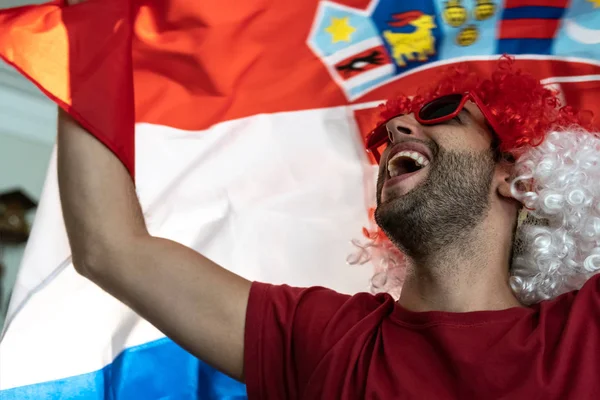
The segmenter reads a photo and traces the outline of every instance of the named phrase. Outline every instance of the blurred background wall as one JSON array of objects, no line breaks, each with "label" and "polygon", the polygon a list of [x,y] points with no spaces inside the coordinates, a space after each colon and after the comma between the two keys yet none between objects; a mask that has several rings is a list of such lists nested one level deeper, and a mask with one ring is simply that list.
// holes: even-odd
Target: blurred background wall
[{"label": "blurred background wall", "polygon": [[[56,132],[56,107],[33,85],[5,64],[0,61],[0,193],[16,189],[20,189],[37,204],[39,200],[48,164],[54,144]],[[3,324],[9,295],[17,275],[25,245],[11,245],[5,244],[1,246],[0,259],[6,268],[2,283],[3,287],[0,303],[0,330]],[[44,2],[40,0],[0,0],[0,8]],[[35,208],[26,214],[30,224],[35,216]]]}]

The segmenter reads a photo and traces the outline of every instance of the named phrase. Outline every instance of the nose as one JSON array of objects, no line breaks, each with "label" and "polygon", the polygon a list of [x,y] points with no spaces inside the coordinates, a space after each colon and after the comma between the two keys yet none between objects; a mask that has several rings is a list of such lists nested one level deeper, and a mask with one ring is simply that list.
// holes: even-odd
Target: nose
[{"label": "nose", "polygon": [[422,127],[414,117],[412,114],[395,117],[386,124],[386,126],[390,142],[393,143],[404,139],[408,136],[419,137],[423,140],[423,132]]}]

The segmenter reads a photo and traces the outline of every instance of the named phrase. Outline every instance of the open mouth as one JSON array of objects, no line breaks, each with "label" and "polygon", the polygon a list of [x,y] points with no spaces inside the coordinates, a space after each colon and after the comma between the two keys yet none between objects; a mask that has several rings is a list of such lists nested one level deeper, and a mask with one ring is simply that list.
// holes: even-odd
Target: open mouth
[{"label": "open mouth", "polygon": [[426,156],[418,152],[412,151],[400,151],[388,160],[387,166],[389,177],[392,178],[414,173],[426,167],[430,162]]}]

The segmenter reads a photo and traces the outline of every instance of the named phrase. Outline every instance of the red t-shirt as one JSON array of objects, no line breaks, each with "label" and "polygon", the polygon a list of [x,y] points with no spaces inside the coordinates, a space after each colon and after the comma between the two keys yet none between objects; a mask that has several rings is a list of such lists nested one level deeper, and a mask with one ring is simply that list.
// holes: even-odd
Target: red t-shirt
[{"label": "red t-shirt", "polygon": [[462,313],[436,312],[411,312],[402,308],[387,294],[374,296],[364,293],[348,296],[321,287],[303,288],[253,283],[247,312],[245,342],[245,374],[249,399],[328,399],[527,399],[600,399],[600,274],[588,281],[579,292],[573,292],[528,308]]}]

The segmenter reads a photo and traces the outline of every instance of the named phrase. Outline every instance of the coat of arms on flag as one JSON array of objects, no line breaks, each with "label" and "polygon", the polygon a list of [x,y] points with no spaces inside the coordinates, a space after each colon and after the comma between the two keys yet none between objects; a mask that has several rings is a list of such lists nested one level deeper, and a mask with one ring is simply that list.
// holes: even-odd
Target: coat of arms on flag
[{"label": "coat of arms on flag", "polygon": [[410,1],[399,3],[391,0],[372,1],[364,11],[328,1],[324,1],[320,3],[307,43],[327,68],[333,79],[342,89],[349,100],[354,100],[377,87],[384,85],[408,70],[438,59],[436,41],[441,35],[438,18],[431,3],[414,2]]}]

